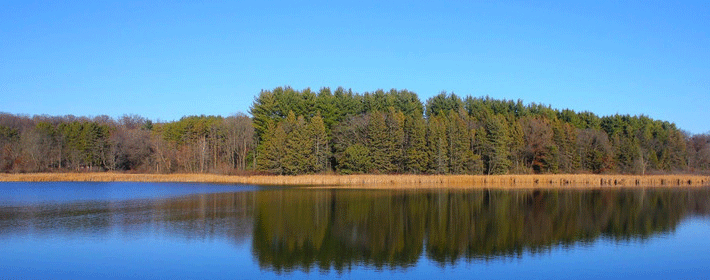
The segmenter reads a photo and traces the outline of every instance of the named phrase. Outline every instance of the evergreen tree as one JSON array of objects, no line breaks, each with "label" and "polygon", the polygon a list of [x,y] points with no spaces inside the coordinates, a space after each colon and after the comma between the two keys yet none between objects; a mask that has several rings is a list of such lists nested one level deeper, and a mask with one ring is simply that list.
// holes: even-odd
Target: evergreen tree
[{"label": "evergreen tree", "polygon": [[429,166],[429,172],[437,174],[444,174],[448,173],[448,165],[449,161],[448,156],[449,155],[448,148],[448,138],[446,133],[447,127],[447,121],[445,115],[434,115],[436,116],[429,117],[427,145],[429,149],[429,157],[430,161]]},{"label": "evergreen tree", "polygon": [[410,115],[406,117],[404,130],[405,134],[405,150],[406,148],[405,161],[406,171],[408,172],[417,174],[426,172],[428,167],[429,159],[429,153],[427,152],[426,133],[426,123],[421,115]]},{"label": "evergreen tree", "polygon": [[458,112],[450,111],[448,120],[449,128],[447,132],[449,136],[449,172],[456,174],[479,174],[482,170],[482,163],[479,155],[474,154],[475,131],[470,124],[469,118],[464,109],[460,107]]},{"label": "evergreen tree", "polygon": [[258,147],[257,165],[259,170],[266,171],[270,173],[280,175],[284,174],[283,159],[285,151],[284,149],[287,135],[284,129],[284,125],[282,124],[275,125],[270,122],[266,129],[267,133],[263,136],[262,143]]},{"label": "evergreen tree", "polygon": [[346,90],[341,87],[339,87],[334,93],[336,111],[340,114],[337,119],[338,122],[345,120],[349,116],[353,116],[358,115],[364,112],[362,103],[361,96],[352,94],[354,93],[350,90]]},{"label": "evergreen tree", "polygon": [[449,95],[445,91],[427,100],[426,105],[426,116],[430,117],[441,114],[447,114],[447,112],[452,111],[458,112],[460,108],[464,107],[463,101],[457,96],[453,93]]},{"label": "evergreen tree", "polygon": [[412,115],[417,116],[421,116],[423,113],[423,105],[419,99],[416,93],[405,90],[396,92],[396,105],[395,107],[405,115],[408,116]]},{"label": "evergreen tree", "polygon": [[278,123],[277,121],[280,117],[277,113],[277,100],[271,91],[262,90],[258,96],[255,99],[249,111],[252,116],[253,125],[258,139],[262,139],[263,135],[267,133],[270,125]]},{"label": "evergreen tree", "polygon": [[389,112],[386,116],[386,125],[388,129],[388,134],[387,143],[390,166],[390,168],[384,172],[391,173],[395,173],[402,172],[406,167],[404,166],[405,160],[405,149],[404,145],[405,141],[405,135],[404,128],[405,116],[403,112],[395,110],[393,107],[389,107]]},{"label": "evergreen tree", "polygon": [[508,148],[509,140],[508,130],[506,126],[506,121],[501,115],[494,115],[486,120],[484,127],[486,131],[487,138],[485,143],[484,154],[484,161],[486,164],[487,174],[504,174],[508,172],[510,167],[509,150]]},{"label": "evergreen tree", "polygon": [[340,162],[340,173],[344,174],[363,173],[369,172],[373,169],[373,165],[368,148],[361,144],[358,143],[353,145],[346,148],[343,154],[343,156]]},{"label": "evergreen tree", "polygon": [[293,112],[290,112],[284,126],[287,127],[286,132],[286,139],[284,145],[285,152],[283,158],[283,166],[284,174],[289,175],[295,175],[313,172],[315,163],[315,157],[313,147],[313,137],[306,128],[305,120],[303,116],[299,116],[294,122],[289,121],[293,117]]},{"label": "evergreen tree", "polygon": [[364,115],[350,116],[344,121],[335,126],[334,127],[331,142],[333,157],[335,163],[334,168],[340,171],[342,163],[346,160],[346,149],[356,144],[359,144],[365,148],[368,144],[368,132],[369,115],[362,114]]},{"label": "evergreen tree", "polygon": [[386,173],[394,169],[391,160],[391,153],[393,150],[392,140],[390,137],[388,128],[386,124],[385,114],[378,111],[370,113],[369,122],[367,128],[367,147],[370,153],[370,159],[372,162],[372,166],[375,172]]},{"label": "evergreen tree", "polygon": [[325,127],[325,131],[329,133],[334,125],[342,119],[339,118],[339,114],[336,104],[335,96],[331,92],[329,88],[322,88],[319,92],[317,96],[315,105],[316,113],[321,117]]}]

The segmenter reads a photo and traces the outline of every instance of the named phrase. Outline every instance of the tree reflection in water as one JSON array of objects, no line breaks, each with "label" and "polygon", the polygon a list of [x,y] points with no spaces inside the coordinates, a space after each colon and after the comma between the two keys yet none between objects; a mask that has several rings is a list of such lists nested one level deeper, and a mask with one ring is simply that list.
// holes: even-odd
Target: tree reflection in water
[{"label": "tree reflection in water", "polygon": [[51,236],[70,235],[86,237],[100,237],[110,234],[116,234],[131,238],[137,238],[143,235],[167,235],[193,239],[207,239],[221,237],[231,238],[243,242],[247,240],[251,234],[255,192],[236,192],[234,193],[202,194],[166,199],[151,199],[116,201],[86,201],[63,203],[43,203],[9,206],[0,206],[0,239],[5,235],[36,235]]},{"label": "tree reflection in water", "polygon": [[280,272],[296,270],[327,269],[346,270],[356,265],[394,269],[414,266],[423,255],[443,266],[465,261],[520,257],[524,253],[536,253],[604,238],[614,240],[644,240],[655,235],[671,232],[689,215],[710,215],[710,188],[686,189],[512,190],[431,190],[427,191],[367,190],[281,190],[193,195],[170,199],[115,201],[98,201],[0,206],[0,238],[11,235],[72,235],[95,237],[116,234],[125,236],[168,235],[191,239],[226,238],[238,243],[251,242],[253,255],[262,269]]},{"label": "tree reflection in water", "polygon": [[262,268],[278,271],[307,270],[314,268],[343,270],[358,264],[383,268],[407,267],[414,265],[423,253],[430,259],[443,265],[452,264],[459,260],[466,260],[519,257],[524,252],[534,253],[547,251],[554,247],[593,241],[600,237],[618,240],[645,239],[657,234],[673,231],[682,219],[690,215],[708,215],[710,207],[710,190],[704,189],[588,190],[501,190],[433,191],[372,191],[314,190],[257,192],[257,207],[253,238],[253,252]]}]

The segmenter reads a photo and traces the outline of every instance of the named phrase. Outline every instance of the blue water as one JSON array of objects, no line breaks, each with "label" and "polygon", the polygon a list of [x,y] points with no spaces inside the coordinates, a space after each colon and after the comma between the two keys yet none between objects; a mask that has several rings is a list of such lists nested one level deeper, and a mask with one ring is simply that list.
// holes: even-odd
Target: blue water
[{"label": "blue water", "polygon": [[629,191],[493,191],[450,191],[404,192],[400,191],[270,190],[257,187],[199,184],[98,183],[1,183],[0,191],[0,279],[183,279],[326,278],[369,279],[373,278],[418,279],[444,278],[457,279],[485,278],[490,279],[707,279],[710,275],[710,203],[709,189]]},{"label": "blue water", "polygon": [[0,205],[20,205],[27,204],[73,202],[78,201],[112,201],[147,198],[151,199],[181,196],[192,194],[217,193],[244,191],[253,191],[259,188],[254,186],[242,186],[223,184],[186,183],[135,183],[113,182],[43,182],[37,183],[9,182],[0,184]]}]

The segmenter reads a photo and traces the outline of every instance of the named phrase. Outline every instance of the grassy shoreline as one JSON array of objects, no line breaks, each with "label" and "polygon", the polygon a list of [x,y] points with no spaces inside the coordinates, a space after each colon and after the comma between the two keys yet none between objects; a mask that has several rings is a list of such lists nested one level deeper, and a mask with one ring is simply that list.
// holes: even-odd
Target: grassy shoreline
[{"label": "grassy shoreline", "polygon": [[50,182],[54,181],[77,182],[182,182],[227,183],[284,186],[295,186],[361,188],[470,188],[493,187],[499,188],[540,187],[566,188],[585,187],[689,187],[710,186],[710,176],[688,175],[601,175],[579,174],[537,175],[374,175],[312,175],[290,176],[237,176],[206,174],[133,174],[102,172],[98,173],[37,173],[15,174],[0,174],[0,182]]}]

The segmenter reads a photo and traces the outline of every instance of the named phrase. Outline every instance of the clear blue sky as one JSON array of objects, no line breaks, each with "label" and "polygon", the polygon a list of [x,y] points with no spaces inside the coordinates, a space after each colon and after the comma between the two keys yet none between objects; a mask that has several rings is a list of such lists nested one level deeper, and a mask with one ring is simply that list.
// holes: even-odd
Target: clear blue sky
[{"label": "clear blue sky", "polygon": [[676,123],[679,127],[692,133],[710,132],[710,2],[640,1],[563,1],[555,2],[459,1],[354,1],[347,3],[300,1],[289,2],[203,1],[116,1],[2,1],[0,11],[0,111],[18,114],[83,115],[93,116],[103,114],[116,117],[126,113],[142,115],[151,119],[172,120],[195,114],[227,115],[247,111],[258,91],[288,84],[296,89],[344,86],[358,92],[395,88],[415,91],[423,101],[443,91],[466,95],[511,99],[547,104],[560,109],[588,110],[600,115],[621,114],[642,114]]}]

